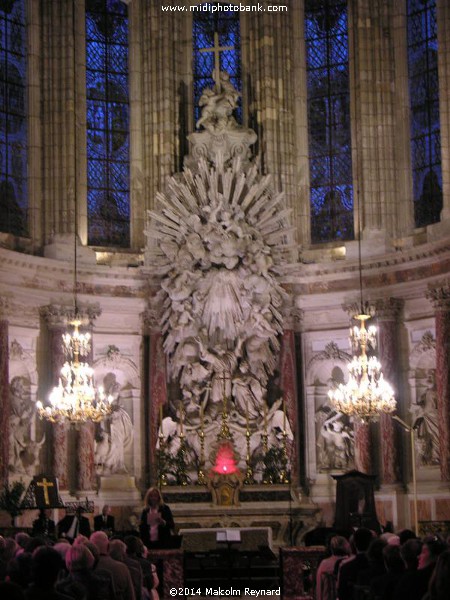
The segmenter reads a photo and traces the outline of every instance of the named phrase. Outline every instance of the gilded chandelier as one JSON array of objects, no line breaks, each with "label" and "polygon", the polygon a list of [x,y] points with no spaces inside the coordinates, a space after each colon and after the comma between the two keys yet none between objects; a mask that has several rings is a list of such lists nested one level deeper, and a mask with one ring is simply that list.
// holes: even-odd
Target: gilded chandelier
[{"label": "gilded chandelier", "polygon": [[86,357],[90,351],[90,333],[80,333],[79,328],[82,321],[76,316],[70,323],[73,327],[73,332],[63,334],[63,345],[67,360],[62,368],[58,386],[54,387],[49,396],[49,405],[44,406],[40,400],[36,403],[39,416],[48,420],[53,423],[67,420],[72,423],[80,423],[88,421],[98,422],[111,413],[113,396],[106,396],[102,387],[95,389],[93,379],[93,369],[85,362],[80,362],[80,357]]},{"label": "gilded chandelier", "polygon": [[350,330],[350,336],[354,352],[357,353],[348,365],[349,378],[346,384],[340,383],[336,388],[329,390],[328,395],[336,410],[349,416],[355,416],[366,422],[375,420],[383,413],[392,413],[396,407],[396,403],[392,387],[385,380],[383,376],[380,363],[375,356],[367,356],[367,347],[376,348],[376,329],[373,325],[367,329],[364,323],[372,317],[364,312],[353,317],[360,322],[359,328],[356,326]]}]

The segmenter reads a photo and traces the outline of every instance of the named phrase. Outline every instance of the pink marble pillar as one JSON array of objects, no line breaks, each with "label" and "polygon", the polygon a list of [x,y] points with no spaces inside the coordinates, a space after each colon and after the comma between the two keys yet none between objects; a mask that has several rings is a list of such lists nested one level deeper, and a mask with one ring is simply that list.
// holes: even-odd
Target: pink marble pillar
[{"label": "pink marble pillar", "polygon": [[7,482],[8,476],[9,452],[9,419],[10,415],[9,390],[9,371],[8,348],[8,321],[0,314],[0,486]]},{"label": "pink marble pillar", "polygon": [[442,285],[432,288],[430,287],[427,293],[427,297],[432,303],[435,309],[436,345],[436,384],[438,400],[439,430],[439,444],[441,479],[443,481],[450,481],[450,352],[449,348],[450,332],[450,281],[445,281]]},{"label": "pink marble pillar", "polygon": [[[163,347],[163,340],[161,332],[151,331],[149,338],[149,387],[150,397],[149,420],[148,427],[149,427],[151,443],[149,450],[149,455],[150,465],[156,465],[156,446],[160,417],[160,407],[164,407],[167,402],[167,386],[166,359]],[[156,472],[151,480],[155,483],[157,476]]]},{"label": "pink marble pillar", "polygon": [[[393,388],[398,402],[397,375],[400,370],[399,358],[400,354],[398,339],[399,314],[403,304],[401,300],[393,298],[378,299],[375,305],[379,328],[378,341],[379,345],[378,350],[379,359],[381,363],[384,378]],[[400,466],[398,446],[398,429],[389,415],[383,414],[380,419],[381,463],[381,482],[385,484],[392,484],[400,481]]]},{"label": "pink marble pillar", "polygon": [[[286,414],[294,436],[294,445],[298,435],[297,428],[298,417],[297,412],[297,384],[296,367],[295,344],[295,334],[293,330],[285,330],[281,342],[280,369],[280,387],[283,393],[283,398],[286,410]],[[299,467],[297,453],[291,450],[292,478],[293,482],[299,481]]]},{"label": "pink marble pillar", "polygon": [[355,449],[355,466],[358,471],[368,474],[372,474],[372,471],[371,442],[370,428],[368,424],[359,422],[355,424],[355,435],[354,439]]},{"label": "pink marble pillar", "polygon": [[[95,457],[95,424],[91,422],[87,422],[80,425],[77,432],[76,441],[77,463],[78,467],[77,472],[77,480],[76,484],[78,492],[85,492],[94,490],[96,486]],[[100,314],[99,308],[95,306],[91,306],[84,310],[80,315],[81,319],[83,323],[80,328],[81,333],[91,332],[91,350],[88,356],[80,359],[91,365],[93,364],[93,345],[94,339],[92,335],[93,325],[95,320]]]},{"label": "pink marble pillar", "polygon": [[[58,384],[60,371],[65,361],[62,336],[66,329],[67,314],[67,310],[62,307],[54,305],[50,305],[41,308],[41,315],[46,323],[48,328],[49,336],[48,345],[49,351],[48,358],[50,377],[49,394],[51,389]],[[59,489],[63,490],[67,490],[69,481],[67,464],[68,456],[68,436],[67,425],[57,423],[51,425],[51,463],[52,475],[58,478]]]}]

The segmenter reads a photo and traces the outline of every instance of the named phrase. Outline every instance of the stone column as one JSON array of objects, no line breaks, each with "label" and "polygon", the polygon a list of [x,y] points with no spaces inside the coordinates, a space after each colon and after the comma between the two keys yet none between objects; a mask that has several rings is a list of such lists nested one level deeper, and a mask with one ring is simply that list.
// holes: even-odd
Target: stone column
[{"label": "stone column", "polygon": [[440,121],[442,177],[443,181],[443,209],[441,213],[441,221],[446,221],[450,220],[450,3],[446,0],[437,0],[438,44],[439,95]]},{"label": "stone column", "polygon": [[[244,83],[248,100],[249,126],[256,131],[258,138],[255,150],[260,159],[263,173],[270,173],[273,177],[274,188],[285,193],[288,206],[294,211],[294,220],[299,222],[304,213],[301,208],[299,197],[299,184],[296,143],[294,121],[298,104],[295,99],[295,95],[298,91],[298,82],[294,81],[294,62],[298,57],[295,52],[301,51],[302,44],[299,31],[298,4],[295,0],[263,0],[262,4],[265,11],[248,14],[242,13],[241,23],[246,25],[242,29],[242,53],[246,57],[248,78]],[[289,9],[284,12],[267,12],[267,5],[285,5]]]},{"label": "stone column", "polygon": [[438,400],[439,430],[439,446],[441,477],[441,481],[450,481],[450,280],[438,284],[435,288],[430,286],[427,292],[427,297],[433,304],[435,311],[436,343],[436,383]]},{"label": "stone column", "polygon": [[9,350],[8,327],[7,313],[8,307],[8,301],[4,298],[0,296],[0,486],[7,482],[8,478],[9,450],[9,420],[10,416],[9,383]]},{"label": "stone column", "polygon": [[158,476],[157,471],[156,445],[158,437],[158,433],[160,422],[160,415],[168,401],[167,394],[167,383],[166,356],[163,349],[163,338],[161,332],[158,327],[158,322],[155,314],[152,310],[148,310],[142,315],[144,332],[148,335],[149,339],[148,356],[148,376],[149,404],[147,412],[147,422],[146,427],[149,438],[147,446],[149,455],[148,459],[150,470],[150,482],[155,485]]},{"label": "stone column", "polygon": [[[396,62],[394,58],[396,36],[394,13],[396,9],[384,0],[357,0],[350,4],[349,22],[350,34],[349,39],[350,77],[354,110],[352,117],[354,124],[352,136],[354,146],[357,150],[354,167],[354,176],[357,180],[358,203],[363,212],[361,220],[364,232],[370,239],[376,234],[383,237],[387,234],[393,237],[400,231],[408,234],[413,227],[412,216],[412,208],[407,212],[404,205],[407,199],[404,194],[399,194],[398,183],[399,170],[396,162],[398,158],[396,121],[394,117],[396,109],[394,87]],[[402,170],[401,176],[405,176],[406,171]]]},{"label": "stone column", "polygon": [[[89,421],[80,425],[77,434],[76,448],[78,469],[77,470],[77,491],[82,492],[92,491],[96,486],[95,459],[94,461],[95,445],[95,424]],[[85,326],[81,328],[92,333],[93,325],[96,317],[100,315],[100,311],[98,307],[90,307],[81,311],[80,316]],[[91,336],[91,350],[88,356],[83,359],[91,365],[93,364],[93,339]]]},{"label": "stone column", "polygon": [[[49,391],[58,384],[60,371],[65,361],[63,346],[62,336],[67,327],[67,317],[68,313],[67,308],[55,305],[41,306],[40,313],[46,324],[49,332],[48,349]],[[51,433],[50,437],[51,451],[51,463],[52,475],[58,478],[59,486],[60,490],[67,490],[69,485],[68,468],[68,426],[64,423],[51,424]]]},{"label": "stone column", "polygon": [[291,462],[291,481],[294,486],[298,486],[301,478],[300,467],[301,462],[299,454],[300,450],[298,425],[299,421],[298,404],[300,400],[298,395],[297,382],[296,339],[296,333],[300,331],[303,318],[303,311],[293,307],[285,315],[285,327],[281,341],[280,360],[279,364],[280,376],[280,388],[282,392],[287,417],[292,430],[294,440],[291,448],[287,447],[288,454]]},{"label": "stone column", "polygon": [[[378,343],[378,353],[385,379],[393,388],[398,403],[399,398],[397,375],[400,371],[400,350],[398,341],[399,333],[399,315],[403,304],[401,300],[394,298],[378,299],[375,304],[379,328]],[[383,414],[380,419],[381,457],[381,481],[385,484],[392,484],[398,482],[400,478],[400,458],[398,450],[399,439],[398,435],[399,431],[398,427],[393,421],[391,416]]]},{"label": "stone column", "polygon": [[130,12],[139,11],[140,26],[145,33],[140,50],[142,54],[142,162],[144,187],[142,197],[147,204],[146,209],[154,208],[156,192],[163,189],[167,177],[181,170],[182,157],[180,150],[180,104],[185,101],[181,91],[182,64],[185,48],[180,44],[181,28],[186,22],[186,13],[163,12],[159,3],[139,0],[134,7],[135,0],[133,0]]}]

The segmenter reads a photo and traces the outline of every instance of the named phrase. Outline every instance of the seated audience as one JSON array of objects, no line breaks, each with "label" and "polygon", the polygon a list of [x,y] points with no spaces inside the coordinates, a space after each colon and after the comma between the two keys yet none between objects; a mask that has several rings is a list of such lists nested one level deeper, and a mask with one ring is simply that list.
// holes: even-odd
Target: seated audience
[{"label": "seated audience", "polygon": [[27,600],[68,600],[69,597],[55,590],[55,586],[58,575],[63,565],[61,558],[57,551],[50,547],[43,546],[36,549],[32,555],[31,572],[31,583],[25,592],[25,596]]},{"label": "seated audience", "polygon": [[109,555],[116,560],[124,564],[128,567],[133,583],[136,599],[137,600],[142,600],[143,577],[142,570],[139,562],[129,556],[126,551],[127,549],[126,544],[121,540],[115,539],[110,541],[109,551]]},{"label": "seated audience", "polygon": [[94,569],[94,573],[100,570],[106,570],[111,574],[113,582],[114,590],[117,600],[135,600],[135,595],[132,581],[130,573],[126,565],[112,558],[109,554],[109,539],[105,532],[101,531],[97,531],[92,534],[90,540],[97,548],[99,553],[99,557],[98,562]]},{"label": "seated audience", "polygon": [[56,528],[55,523],[50,517],[51,513],[51,509],[40,509],[39,513],[38,518],[33,521],[32,528],[32,536],[34,537],[39,536],[45,539],[54,539],[56,534]]},{"label": "seated audience", "polygon": [[355,554],[349,558],[341,562],[338,573],[337,594],[339,600],[353,600],[353,589],[358,577],[360,571],[364,569],[368,568],[369,564],[367,556],[367,550],[373,538],[372,532],[368,529],[363,527],[356,530],[353,535],[353,544],[355,548]]},{"label": "seated audience", "polygon": [[391,545],[388,543],[383,550],[383,556],[386,572],[370,580],[369,585],[375,597],[380,600],[394,600],[395,598],[394,592],[399,580],[405,569],[404,563],[401,557],[399,545]]},{"label": "seated audience", "polygon": [[104,505],[101,514],[94,517],[94,531],[105,531],[109,537],[114,533],[115,529],[115,519],[113,515],[111,515],[111,509],[109,505]]},{"label": "seated audience", "polygon": [[78,600],[110,600],[115,597],[110,584],[110,580],[103,578],[93,571],[95,561],[94,557],[86,545],[81,543],[71,546],[66,554],[66,564],[68,575],[65,579],[59,581],[57,585],[58,590]]},{"label": "seated audience", "polygon": [[330,548],[331,556],[322,560],[318,568],[316,575],[316,600],[333,600],[335,597],[335,588],[337,568],[338,563],[351,554],[351,548],[347,539],[341,536],[333,536],[330,541]]},{"label": "seated audience", "polygon": [[82,506],[78,506],[74,514],[67,514],[58,522],[57,529],[59,538],[66,538],[71,542],[76,538],[78,534],[85,535],[88,539],[91,534],[91,529],[89,521],[83,514],[84,511]]},{"label": "seated audience", "polygon": [[143,575],[143,580],[144,592],[146,589],[147,598],[151,598],[153,600],[158,600],[159,596],[158,595],[157,588],[159,584],[159,580],[157,574],[156,567],[147,557],[147,549],[140,538],[133,535],[125,537],[125,543],[127,547],[127,554],[132,558],[138,561],[141,567]]},{"label": "seated audience", "polygon": [[423,600],[448,600],[450,593],[450,550],[447,549],[439,555],[434,571],[430,580],[428,591]]}]

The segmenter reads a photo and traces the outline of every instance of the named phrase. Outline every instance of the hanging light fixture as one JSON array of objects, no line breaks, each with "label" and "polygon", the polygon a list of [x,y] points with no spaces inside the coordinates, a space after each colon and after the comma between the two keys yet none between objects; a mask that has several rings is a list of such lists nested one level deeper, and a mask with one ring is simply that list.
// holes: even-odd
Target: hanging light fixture
[{"label": "hanging light fixture", "polygon": [[353,360],[348,364],[349,376],[347,383],[341,383],[328,391],[328,397],[336,410],[346,415],[359,418],[364,422],[377,420],[382,413],[391,413],[397,408],[393,390],[389,383],[384,378],[380,363],[374,355],[367,354],[375,350],[377,338],[377,328],[372,325],[366,328],[366,321],[372,318],[370,307],[363,301],[361,246],[361,211],[358,209],[358,260],[360,297],[359,312],[353,318],[360,323],[350,328],[350,340],[353,352]]},{"label": "hanging light fixture", "polygon": [[[360,301],[357,314],[353,318],[360,323],[350,329],[350,338],[353,354],[353,360],[348,364],[349,376],[347,383],[340,383],[328,391],[328,397],[336,410],[346,415],[359,418],[364,422],[375,421],[384,413],[391,413],[397,408],[393,390],[389,383],[384,379],[380,363],[376,357],[367,353],[374,351],[376,347],[377,333],[376,327],[372,325],[366,328],[366,323],[372,316],[369,305],[364,303],[363,296],[361,247],[362,227],[362,211],[357,193],[357,226],[359,283]],[[354,51],[353,56],[356,77],[356,55]]]},{"label": "hanging light fixture", "polygon": [[[73,319],[69,320],[69,325],[73,326],[73,330],[63,334],[63,348],[67,360],[61,369],[58,387],[54,387],[49,396],[49,403],[45,407],[41,401],[37,401],[36,405],[39,416],[53,423],[67,421],[71,423],[96,422],[100,421],[111,413],[113,397],[105,394],[103,387],[95,388],[93,376],[94,372],[88,362],[81,362],[79,357],[88,358],[91,348],[91,336],[89,332],[81,333],[79,329],[83,322],[78,308],[77,295],[77,255],[78,221],[77,174],[77,135],[75,107],[76,103],[74,102],[74,162],[75,183],[74,188],[74,277],[73,284],[74,306]],[[73,15],[74,71],[74,94],[75,92],[75,14]]]}]

